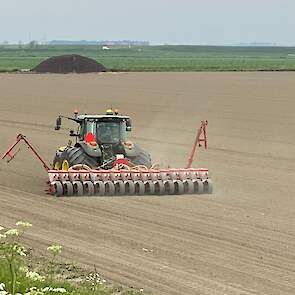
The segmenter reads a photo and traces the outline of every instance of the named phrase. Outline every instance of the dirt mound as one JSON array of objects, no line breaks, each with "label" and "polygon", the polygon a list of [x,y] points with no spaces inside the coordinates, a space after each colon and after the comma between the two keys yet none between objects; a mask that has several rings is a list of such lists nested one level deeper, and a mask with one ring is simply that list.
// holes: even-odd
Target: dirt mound
[{"label": "dirt mound", "polygon": [[74,55],[64,55],[52,57],[42,62],[31,70],[34,72],[41,73],[79,73],[102,72],[106,72],[107,70],[103,65],[92,59],[78,55],[72,54]]}]

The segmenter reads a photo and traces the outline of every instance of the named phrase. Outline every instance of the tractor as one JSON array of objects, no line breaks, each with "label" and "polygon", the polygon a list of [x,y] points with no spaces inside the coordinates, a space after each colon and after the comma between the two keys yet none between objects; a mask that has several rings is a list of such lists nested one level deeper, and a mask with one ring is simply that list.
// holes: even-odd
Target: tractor
[{"label": "tractor", "polygon": [[53,169],[66,171],[71,167],[78,164],[84,164],[93,169],[109,169],[113,167],[118,157],[125,158],[125,164],[129,163],[132,166],[143,166],[149,169],[152,165],[150,155],[140,147],[127,139],[127,135],[132,129],[130,116],[120,115],[117,110],[108,109],[105,114],[93,115],[84,114],[78,115],[77,111],[74,112],[74,117],[66,117],[61,115],[57,117],[55,130],[61,129],[61,122],[62,118],[66,118],[79,124],[77,132],[70,130],[70,136],[76,138],[75,145],[70,141],[68,145],[57,149],[53,162]]},{"label": "tractor", "polygon": [[52,166],[48,165],[24,135],[18,134],[15,143],[3,154],[2,159],[6,158],[8,163],[14,159],[19,150],[14,151],[22,140],[39,160],[48,174],[48,193],[57,196],[85,196],[142,195],[172,195],[213,193],[213,186],[207,168],[191,168],[198,147],[204,146],[207,150],[207,121],[201,121],[187,164],[186,168],[162,168],[156,164],[152,164],[150,155],[139,146],[127,139],[127,134],[132,128],[130,116],[121,115],[117,110],[108,109],[105,114],[92,115],[75,112],[73,118],[59,115],[56,121],[55,130],[60,130],[63,117],[78,123],[77,131],[70,130],[70,136],[75,138],[75,144],[70,140],[66,146],[60,147],[56,151]]}]

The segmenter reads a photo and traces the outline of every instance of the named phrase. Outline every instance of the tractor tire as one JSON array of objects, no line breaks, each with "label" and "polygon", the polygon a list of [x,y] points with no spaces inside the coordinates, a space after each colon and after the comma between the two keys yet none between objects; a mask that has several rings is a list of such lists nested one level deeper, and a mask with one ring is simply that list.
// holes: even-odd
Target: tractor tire
[{"label": "tractor tire", "polygon": [[129,159],[131,162],[133,164],[137,166],[138,165],[142,165],[148,167],[146,168],[151,168],[152,164],[151,158],[150,154],[145,151],[139,147],[138,146],[139,152],[136,156],[132,157],[129,157]]},{"label": "tractor tire", "polygon": [[53,165],[52,169],[56,170],[60,170],[61,168],[61,164],[60,159],[62,152],[58,151],[57,151],[53,160]]},{"label": "tractor tire", "polygon": [[68,167],[70,167],[79,164],[84,164],[90,167],[91,168],[97,168],[99,159],[97,158],[91,157],[87,154],[85,152],[82,147],[69,147],[64,150],[64,152],[60,155],[59,159],[55,159],[55,161],[59,161],[60,168],[58,169],[64,170],[68,170],[63,168],[63,164],[67,161],[68,163]]}]

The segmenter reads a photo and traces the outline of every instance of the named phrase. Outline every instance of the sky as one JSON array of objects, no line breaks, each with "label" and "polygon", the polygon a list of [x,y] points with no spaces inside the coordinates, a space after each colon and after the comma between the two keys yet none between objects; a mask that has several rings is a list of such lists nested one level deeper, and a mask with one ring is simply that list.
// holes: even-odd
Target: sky
[{"label": "sky", "polygon": [[0,0],[0,42],[7,41],[16,43],[20,41],[25,42],[32,40],[46,41],[51,40],[146,40],[154,44],[198,44],[229,45],[241,43],[262,42],[275,43],[279,45],[295,45],[295,36],[294,32],[295,26],[295,0],[289,0],[163,0],[30,0]]}]

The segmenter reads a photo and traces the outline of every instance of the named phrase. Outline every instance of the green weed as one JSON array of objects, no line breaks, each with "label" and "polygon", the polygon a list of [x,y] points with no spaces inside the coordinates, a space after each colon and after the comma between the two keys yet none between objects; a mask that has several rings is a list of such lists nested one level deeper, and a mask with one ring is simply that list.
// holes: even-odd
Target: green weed
[{"label": "green weed", "polygon": [[[30,263],[31,255],[29,250],[22,244],[21,239],[25,233],[32,225],[26,222],[17,222],[15,228],[7,229],[0,227],[0,295],[44,295],[61,294],[84,295],[109,295],[117,293],[118,289],[114,287],[107,285],[105,280],[101,278],[97,272],[89,274],[83,278],[80,277],[78,281],[69,280],[62,276],[62,264],[57,263],[57,258],[63,248],[59,245],[53,245],[46,248],[50,256],[43,259],[42,267],[43,273],[36,272],[33,268],[34,263]],[[121,289],[119,294],[128,295],[142,294],[141,291],[128,290]],[[75,267],[67,265],[67,270],[72,271]]]}]

